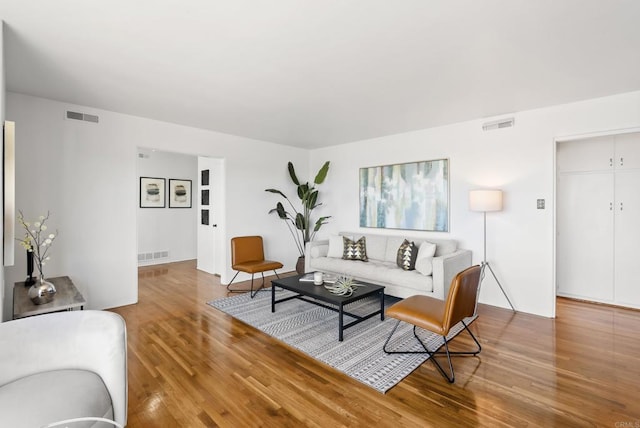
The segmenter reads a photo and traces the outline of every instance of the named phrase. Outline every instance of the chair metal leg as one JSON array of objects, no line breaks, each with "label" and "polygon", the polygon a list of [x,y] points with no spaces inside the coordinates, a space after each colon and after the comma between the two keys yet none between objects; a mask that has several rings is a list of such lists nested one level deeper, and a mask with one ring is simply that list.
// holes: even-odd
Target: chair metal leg
[{"label": "chair metal leg", "polygon": [[[444,377],[451,383],[455,383],[455,375],[451,359],[451,356],[466,355],[477,355],[481,350],[481,346],[477,339],[473,334],[464,321],[462,321],[464,328],[471,336],[478,348],[473,351],[467,351],[453,352],[449,351],[447,338],[443,335],[443,345],[431,352],[417,334],[417,327],[413,325],[413,332],[414,336],[424,349],[424,351],[393,351],[387,350],[387,346],[392,337],[400,324],[400,320],[397,322],[383,346],[383,351],[388,354],[428,354],[431,360],[443,377]],[[449,374],[447,374],[435,357],[437,355],[446,355],[449,367]],[[445,347],[445,352],[441,352],[437,351],[443,346]]]},{"label": "chair metal leg", "polygon": [[[262,284],[255,291],[253,286],[254,282],[254,274],[252,274],[250,291],[250,298],[254,298],[256,294],[260,291],[264,289],[265,283],[264,272],[261,272],[262,280]],[[240,272],[238,270],[230,282],[226,287],[228,292],[233,293],[243,293],[247,290],[233,290],[229,288]],[[274,273],[279,280],[279,276],[275,270],[273,270]]]},{"label": "chair metal leg", "polygon": [[230,289],[230,287],[240,272],[238,270],[232,279],[226,287],[227,291],[231,293],[245,292],[243,291],[245,290],[234,290]]},{"label": "chair metal leg", "polygon": [[[244,293],[248,290],[240,290],[242,289],[236,290],[230,288],[230,287],[240,272],[238,270],[230,282],[226,287],[227,291],[231,293]],[[251,283],[250,293],[250,297],[253,298],[259,289],[254,292],[253,290],[253,286],[254,274],[252,274]],[[264,275],[263,277],[263,287],[264,285]]]},{"label": "chair metal leg", "polygon": [[254,275],[252,274],[250,297],[250,298],[254,298],[257,293],[264,288],[265,283],[264,274],[265,273],[261,272],[262,280],[262,282],[261,286],[254,291],[253,288],[253,283]]}]

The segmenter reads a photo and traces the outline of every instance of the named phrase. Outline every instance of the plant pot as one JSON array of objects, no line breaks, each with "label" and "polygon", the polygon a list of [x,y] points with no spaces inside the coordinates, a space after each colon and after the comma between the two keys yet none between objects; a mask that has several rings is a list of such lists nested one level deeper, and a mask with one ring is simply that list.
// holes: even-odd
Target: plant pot
[{"label": "plant pot", "polygon": [[305,258],[306,257],[302,256],[298,258],[296,266],[296,272],[301,275],[305,273]]}]

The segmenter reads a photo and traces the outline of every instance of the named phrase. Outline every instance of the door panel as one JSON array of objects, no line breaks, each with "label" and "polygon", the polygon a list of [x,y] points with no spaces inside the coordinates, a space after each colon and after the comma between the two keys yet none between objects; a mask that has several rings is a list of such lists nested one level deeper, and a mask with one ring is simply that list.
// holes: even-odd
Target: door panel
[{"label": "door panel", "polygon": [[[218,207],[218,203],[216,190],[219,185],[217,178],[219,160],[203,157],[198,157],[198,174],[199,180],[196,195],[198,199],[198,225],[197,238],[198,244],[197,265],[197,269],[213,274],[219,273],[219,267],[216,262],[217,258],[217,224],[216,220]],[[208,200],[203,200],[202,190],[208,191]],[[203,214],[207,220],[205,225],[202,220]],[[203,183],[203,171],[206,179]]]},{"label": "door panel", "polygon": [[615,167],[617,170],[640,169],[640,133],[630,133],[628,134],[623,134],[615,136]]},{"label": "door panel", "polygon": [[562,142],[557,144],[557,166],[559,172],[606,171],[613,169],[614,143],[614,136],[605,136],[586,139]]},{"label": "door panel", "polygon": [[638,248],[640,241],[640,171],[625,171],[616,173],[615,193],[616,194],[615,209],[615,301],[620,304],[640,306],[640,284]]},{"label": "door panel", "polygon": [[557,203],[557,280],[558,294],[607,302],[613,301],[613,247],[614,217],[612,212],[614,175],[610,173],[558,174]]}]

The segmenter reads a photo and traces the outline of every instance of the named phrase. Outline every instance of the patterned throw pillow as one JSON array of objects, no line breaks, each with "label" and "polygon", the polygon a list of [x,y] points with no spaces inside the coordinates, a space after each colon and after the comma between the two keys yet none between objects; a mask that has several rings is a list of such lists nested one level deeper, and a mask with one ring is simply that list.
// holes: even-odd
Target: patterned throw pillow
[{"label": "patterned throw pillow", "polygon": [[366,262],[368,259],[366,253],[366,245],[365,238],[364,236],[356,241],[343,236],[344,249],[342,258],[346,260],[358,260]]},{"label": "patterned throw pillow", "polygon": [[404,270],[414,270],[418,252],[418,248],[413,241],[411,242],[405,239],[398,249],[397,254],[397,265]]}]

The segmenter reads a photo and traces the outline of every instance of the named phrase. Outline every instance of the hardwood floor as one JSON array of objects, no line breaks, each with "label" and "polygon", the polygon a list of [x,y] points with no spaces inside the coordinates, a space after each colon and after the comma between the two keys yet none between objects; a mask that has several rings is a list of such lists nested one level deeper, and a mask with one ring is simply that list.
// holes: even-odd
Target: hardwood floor
[{"label": "hardwood floor", "polygon": [[[481,305],[478,320],[470,326],[484,347],[479,357],[455,358],[456,384],[450,385],[428,361],[384,395],[301,353],[207,305],[207,301],[228,295],[217,277],[197,271],[193,261],[139,268],[139,304],[113,309],[126,319],[128,335],[129,409],[129,427],[338,427],[509,426],[578,427],[591,426],[616,427],[640,427],[640,311],[629,310],[559,299],[556,320]],[[466,335],[454,340],[454,344],[472,346]]]}]

